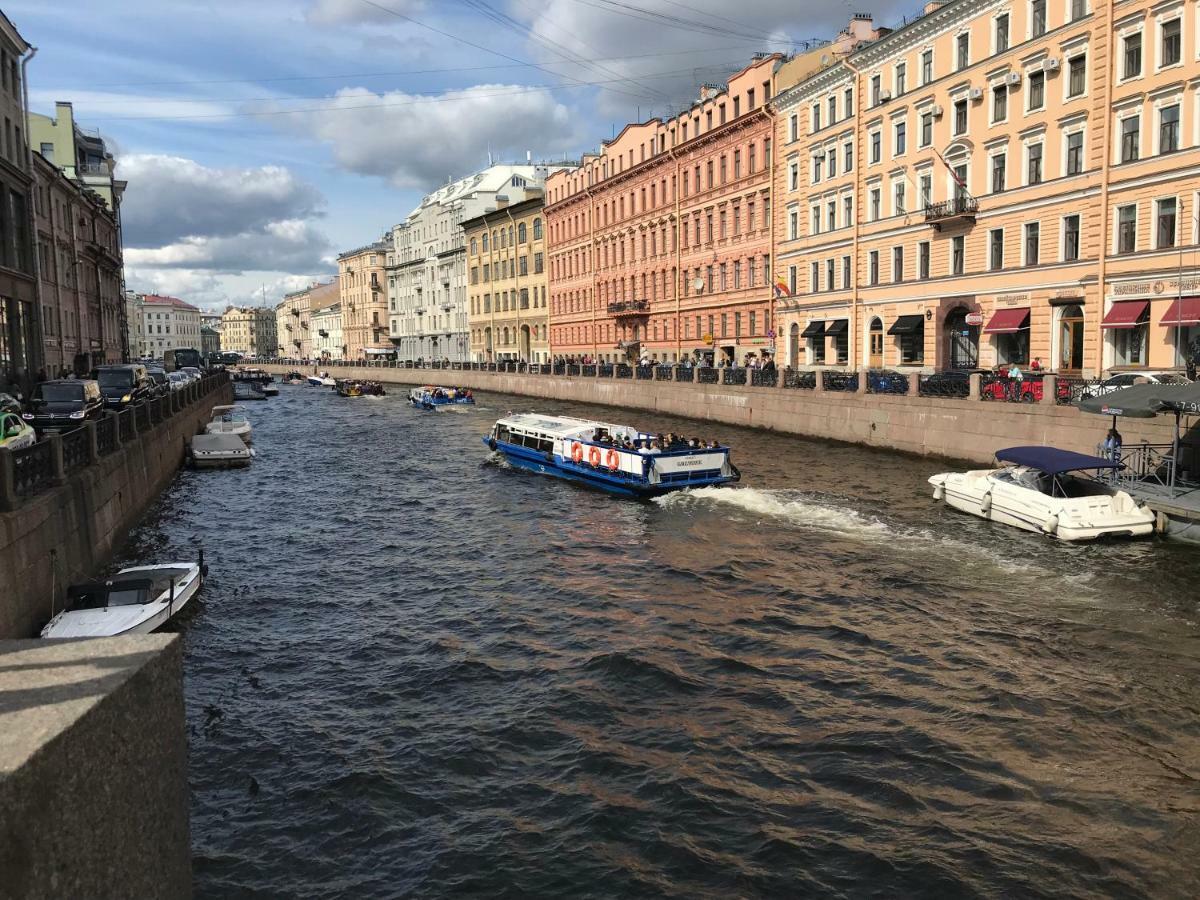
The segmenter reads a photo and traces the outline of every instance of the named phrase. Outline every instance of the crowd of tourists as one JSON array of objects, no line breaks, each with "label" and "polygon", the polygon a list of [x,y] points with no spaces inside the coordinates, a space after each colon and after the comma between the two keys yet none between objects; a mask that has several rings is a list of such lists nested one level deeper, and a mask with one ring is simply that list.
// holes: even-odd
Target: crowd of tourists
[{"label": "crowd of tourists", "polygon": [[606,447],[649,455],[668,452],[703,449],[719,449],[720,445],[716,440],[709,440],[672,433],[660,433],[652,437],[611,434],[604,428],[597,428],[593,434],[593,441],[597,444]]}]

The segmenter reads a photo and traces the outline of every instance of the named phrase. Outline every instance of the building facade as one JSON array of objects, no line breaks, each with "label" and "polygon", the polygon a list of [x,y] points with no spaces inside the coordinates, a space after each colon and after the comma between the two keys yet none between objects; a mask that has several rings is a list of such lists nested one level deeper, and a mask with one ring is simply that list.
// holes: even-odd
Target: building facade
[{"label": "building facade", "polygon": [[1197,202],[1200,192],[1200,104],[1194,83],[1200,71],[1195,10],[1180,4],[958,0],[929,4],[920,18],[781,93],[773,100],[781,162],[776,179],[776,265],[783,280],[778,319],[788,365],[967,370],[1016,364],[1075,374],[1182,365],[1200,323],[1199,274],[1188,252],[1200,242]]},{"label": "building facade", "polygon": [[127,348],[141,345],[128,343],[126,299],[122,291],[122,253],[116,216],[96,193],[85,189],[38,153],[33,153],[35,226],[36,224],[43,365],[49,375],[70,372],[83,376],[97,365],[125,360]]},{"label": "building facade", "polygon": [[341,328],[346,346],[338,355],[356,359],[395,351],[389,336],[388,295],[386,280],[386,268],[389,246],[386,234],[385,239],[339,255],[338,260],[338,297],[341,308]]},{"label": "building facade", "polygon": [[28,116],[29,135],[32,149],[86,190],[95,192],[119,221],[121,198],[127,183],[116,177],[116,162],[98,131],[84,129],[75,121],[72,103],[59,101],[55,106],[55,115],[51,116],[30,112]]},{"label": "building facade", "polygon": [[277,335],[275,311],[271,308],[261,307],[229,307],[222,316],[222,336],[223,352],[237,352],[249,356],[271,357],[277,355],[279,346]]},{"label": "building facade", "polygon": [[313,344],[313,358],[320,360],[340,360],[346,358],[347,348],[343,327],[342,306],[340,301],[312,310]]},{"label": "building facade", "polygon": [[140,358],[162,359],[165,350],[188,349],[202,350],[201,331],[201,314],[198,308],[178,298],[159,295],[135,295],[136,315],[141,324],[140,330],[141,344],[131,349],[133,354]]},{"label": "building facade", "polygon": [[24,103],[24,67],[30,47],[7,18],[0,11],[0,114],[4,121],[4,132],[0,139],[0,197],[4,210],[5,239],[0,242],[0,392],[27,392],[43,366],[39,315],[37,309],[38,286],[35,269],[31,193],[32,183],[28,147],[24,133],[26,114]]},{"label": "building facade", "polygon": [[509,360],[542,363],[550,359],[547,288],[548,282],[545,260],[544,198],[535,190],[528,199],[515,205],[498,198],[497,209],[463,222],[467,250],[468,302],[471,359],[478,362]]},{"label": "building facade", "polygon": [[471,351],[468,319],[465,240],[462,223],[496,207],[499,196],[511,203],[521,203],[543,186],[548,175],[564,165],[497,165],[450,184],[426,196],[408,218],[393,229],[387,267],[390,338],[400,360],[430,359],[469,360]]},{"label": "building facade", "polygon": [[213,327],[202,323],[200,329],[200,349],[205,358],[212,354],[221,352],[221,332]]}]

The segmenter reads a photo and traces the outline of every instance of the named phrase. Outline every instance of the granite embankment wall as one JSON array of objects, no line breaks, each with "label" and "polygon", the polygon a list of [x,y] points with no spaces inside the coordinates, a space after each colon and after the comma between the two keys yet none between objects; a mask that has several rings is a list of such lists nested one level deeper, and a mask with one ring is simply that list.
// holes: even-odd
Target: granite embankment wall
[{"label": "granite embankment wall", "polygon": [[67,472],[61,449],[56,453],[48,487],[30,496],[18,496],[14,489],[13,459],[0,459],[0,511],[0,537],[0,639],[33,637],[63,603],[68,585],[91,579],[111,556],[146,509],[169,484],[185,460],[188,439],[203,429],[215,405],[232,402],[232,387],[222,376],[197,384],[194,393],[149,405],[141,416],[131,416],[126,429],[115,428],[114,444],[102,453],[93,428],[89,462]]},{"label": "granite embankment wall", "polygon": [[165,634],[76,641],[0,641],[0,898],[188,898],[191,894],[186,735],[182,686],[181,639]]},{"label": "granite embankment wall", "polygon": [[[1029,403],[983,402],[977,397],[950,399],[917,396],[915,392],[901,395],[770,387],[753,387],[598,377],[539,375],[478,371],[336,366],[328,370],[334,378],[362,378],[397,384],[435,384],[532,397],[579,402],[777,431],[916,454],[989,464],[996,450],[1009,446],[1046,444],[1090,454],[1103,439],[1110,420],[1051,402]],[[1171,442],[1174,420],[1162,416],[1149,420],[1124,419],[1120,425],[1125,444]],[[297,369],[294,365],[265,366],[276,375]],[[652,416],[632,423],[654,427]]]}]

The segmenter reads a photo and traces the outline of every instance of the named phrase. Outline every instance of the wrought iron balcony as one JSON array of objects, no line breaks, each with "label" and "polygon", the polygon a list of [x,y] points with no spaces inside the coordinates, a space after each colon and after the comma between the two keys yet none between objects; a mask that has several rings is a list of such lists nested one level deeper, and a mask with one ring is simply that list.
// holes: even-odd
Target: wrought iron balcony
[{"label": "wrought iron balcony", "polygon": [[925,221],[940,229],[943,225],[961,221],[973,223],[978,212],[978,202],[976,198],[968,196],[961,196],[937,203],[930,203],[925,206]]},{"label": "wrought iron balcony", "polygon": [[648,316],[650,312],[650,305],[649,300],[632,300],[612,302],[608,304],[608,310],[609,314],[619,317]]}]

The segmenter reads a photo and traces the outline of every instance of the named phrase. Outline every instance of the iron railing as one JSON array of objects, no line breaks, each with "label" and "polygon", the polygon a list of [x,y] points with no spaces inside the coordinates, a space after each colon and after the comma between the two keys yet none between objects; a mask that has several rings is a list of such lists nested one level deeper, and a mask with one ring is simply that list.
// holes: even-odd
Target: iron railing
[{"label": "iron railing", "polygon": [[51,441],[42,440],[30,446],[12,451],[14,491],[18,498],[25,498],[33,496],[51,486],[54,480],[54,465]]},{"label": "iron railing", "polygon": [[130,409],[125,409],[118,412],[119,431],[120,439],[122,443],[134,440],[136,436],[136,431],[134,423],[134,412]]},{"label": "iron railing", "polygon": [[1080,377],[1059,375],[1057,379],[1056,403],[1063,405],[1069,405],[1099,395],[1102,379],[1088,379]]},{"label": "iron railing", "polygon": [[633,372],[632,367],[627,364],[620,363],[615,366],[615,377],[619,379],[628,379],[632,377]]},{"label": "iron railing", "polygon": [[778,383],[778,370],[750,369],[750,380],[751,386],[760,387],[775,387]]},{"label": "iron railing", "polygon": [[738,367],[727,367],[722,370],[721,384],[727,385],[744,386],[747,380],[747,369]]},{"label": "iron railing", "polygon": [[784,374],[782,386],[787,389],[815,390],[816,386],[817,374],[815,371],[800,371],[787,369]]},{"label": "iron railing", "polygon": [[107,455],[116,449],[117,428],[115,417],[106,415],[96,421],[96,430],[98,451],[101,456]]},{"label": "iron railing", "polygon": [[717,384],[719,377],[719,370],[712,367],[698,367],[696,373],[696,382],[706,384]]},{"label": "iron railing", "polygon": [[599,374],[599,377],[605,378],[609,378],[613,377],[614,371],[614,366],[610,363],[601,363],[598,370]]},{"label": "iron railing", "polygon": [[903,395],[908,393],[910,388],[909,376],[902,373],[879,370],[874,370],[867,373],[866,386],[866,392],[870,394],[882,394]]},{"label": "iron railing", "polygon": [[636,380],[652,380],[654,376],[654,367],[650,365],[638,365],[635,369]]},{"label": "iron railing", "polygon": [[859,391],[859,377],[857,372],[822,371],[822,386],[825,391],[855,393]]},{"label": "iron railing", "polygon": [[1028,403],[1039,402],[1042,398],[1044,390],[1044,375],[1030,375],[1019,378],[1011,378],[1006,375],[991,373],[982,373],[980,377],[979,400],[984,401],[1024,402]]},{"label": "iron railing", "polygon": [[584,377],[595,377],[597,373],[597,366],[594,364],[585,364],[581,366],[581,375]]},{"label": "iron railing", "polygon": [[80,427],[61,434],[61,441],[64,472],[71,472],[88,465],[91,461],[90,456],[91,442],[89,429]]},{"label": "iron railing", "polygon": [[918,375],[918,395],[926,397],[962,399],[969,397],[970,387],[968,378],[948,377],[943,373]]},{"label": "iron railing", "polygon": [[693,381],[693,377],[694,370],[692,366],[677,366],[674,371],[674,377],[676,382],[689,382]]}]

